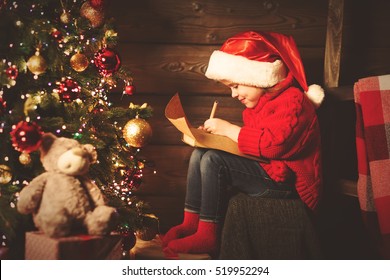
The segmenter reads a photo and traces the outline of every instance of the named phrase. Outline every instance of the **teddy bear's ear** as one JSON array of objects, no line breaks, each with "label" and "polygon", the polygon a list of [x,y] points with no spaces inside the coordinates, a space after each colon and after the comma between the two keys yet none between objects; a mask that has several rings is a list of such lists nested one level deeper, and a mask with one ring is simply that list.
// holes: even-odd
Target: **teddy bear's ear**
[{"label": "teddy bear's ear", "polygon": [[90,144],[87,144],[83,145],[84,149],[87,150],[87,151],[90,156],[91,161],[90,163],[92,164],[97,162],[97,154],[96,150],[94,146]]},{"label": "teddy bear's ear", "polygon": [[54,142],[57,138],[54,134],[50,133],[44,133],[42,137],[42,141],[41,143],[40,150],[41,156],[42,156],[46,155],[48,151],[51,147]]}]

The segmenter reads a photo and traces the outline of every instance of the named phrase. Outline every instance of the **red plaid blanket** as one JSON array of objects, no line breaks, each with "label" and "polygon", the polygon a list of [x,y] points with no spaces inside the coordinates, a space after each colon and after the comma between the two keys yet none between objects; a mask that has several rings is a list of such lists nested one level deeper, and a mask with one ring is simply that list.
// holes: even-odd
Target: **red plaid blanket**
[{"label": "red plaid blanket", "polygon": [[358,180],[358,193],[361,210],[368,212],[376,212],[381,233],[386,234],[390,234],[390,75],[384,75],[382,76],[371,77],[360,79],[354,86],[354,94],[356,109],[356,141],[359,179]]}]

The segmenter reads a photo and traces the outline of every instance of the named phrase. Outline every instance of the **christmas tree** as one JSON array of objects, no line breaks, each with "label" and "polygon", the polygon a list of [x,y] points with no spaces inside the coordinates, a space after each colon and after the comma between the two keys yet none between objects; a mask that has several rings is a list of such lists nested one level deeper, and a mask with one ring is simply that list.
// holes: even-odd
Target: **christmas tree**
[{"label": "christmas tree", "polygon": [[92,144],[98,151],[98,163],[91,166],[90,175],[108,198],[108,203],[118,209],[120,220],[118,231],[127,234],[142,228],[145,217],[149,217],[147,205],[135,197],[132,191],[142,183],[142,170],[150,164],[140,156],[141,149],[151,137],[151,129],[146,119],[152,116],[152,108],[146,104],[138,105],[129,102],[128,108],[115,106],[110,103],[109,94],[115,92],[122,93],[123,101],[131,97],[135,90],[130,72],[121,65],[120,57],[115,48],[118,41],[113,20],[107,16],[107,4],[101,0],[22,0],[14,1],[0,0],[0,185],[0,233],[2,237],[2,245],[11,248],[25,231],[34,228],[30,218],[19,214],[16,209],[18,194],[32,179],[43,171],[38,150],[42,133],[49,132],[62,137],[74,138],[80,142]]}]

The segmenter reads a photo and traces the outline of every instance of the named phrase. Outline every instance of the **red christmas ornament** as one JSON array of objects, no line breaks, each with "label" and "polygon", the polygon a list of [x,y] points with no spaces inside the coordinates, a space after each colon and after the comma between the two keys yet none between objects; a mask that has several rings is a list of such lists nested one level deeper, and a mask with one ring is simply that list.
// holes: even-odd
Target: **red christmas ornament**
[{"label": "red christmas ornament", "polygon": [[134,232],[133,231],[129,231],[125,233],[122,233],[122,246],[123,250],[127,251],[131,249],[135,246],[136,242],[136,236]]},{"label": "red christmas ornament", "polygon": [[128,95],[133,95],[136,91],[136,89],[134,85],[129,85],[125,86],[125,88],[124,93]]},{"label": "red christmas ornament", "polygon": [[69,78],[68,78],[63,81],[59,83],[59,86],[57,90],[61,101],[67,102],[69,103],[75,100],[80,97],[81,89],[77,82]]},{"label": "red christmas ornament", "polygon": [[6,110],[6,100],[5,102],[1,96],[0,99],[0,118],[3,114],[4,116],[4,114]]},{"label": "red christmas ornament", "polygon": [[59,30],[56,29],[52,31],[51,36],[59,43],[61,43],[63,39],[63,35],[62,34]]},{"label": "red christmas ornament", "polygon": [[6,74],[8,77],[9,78],[15,80],[17,78],[18,74],[18,67],[17,69],[16,65],[14,65],[10,66],[10,67],[6,69]]},{"label": "red christmas ornament", "polygon": [[89,0],[89,3],[93,8],[98,9],[102,9],[106,3],[106,1],[102,0]]},{"label": "red christmas ornament", "polygon": [[42,137],[43,132],[42,132],[40,127],[34,122],[21,121],[16,125],[14,125],[12,130],[10,133],[13,145],[13,146],[17,151],[29,153],[34,151],[38,149],[41,143]]},{"label": "red christmas ornament", "polygon": [[94,61],[95,65],[98,69],[99,73],[105,77],[110,76],[114,73],[120,68],[121,62],[118,54],[113,50],[109,48],[103,48],[95,53],[94,57],[95,57]]}]

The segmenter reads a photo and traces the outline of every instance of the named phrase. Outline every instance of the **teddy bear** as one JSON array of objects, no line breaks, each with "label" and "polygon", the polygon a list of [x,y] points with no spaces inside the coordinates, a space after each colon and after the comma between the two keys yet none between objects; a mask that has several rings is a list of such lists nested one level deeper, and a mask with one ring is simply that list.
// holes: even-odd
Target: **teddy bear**
[{"label": "teddy bear", "polygon": [[51,133],[43,133],[39,149],[41,162],[45,171],[36,177],[26,186],[20,192],[16,209],[23,214],[32,214],[34,225],[42,232],[48,236],[55,238],[69,236],[86,232],[91,235],[106,235],[115,227],[118,217],[116,209],[107,205],[103,195],[99,188],[88,176],[90,165],[96,162],[97,156],[95,148],[90,144],[81,144],[76,140],[64,137],[58,137]]}]

